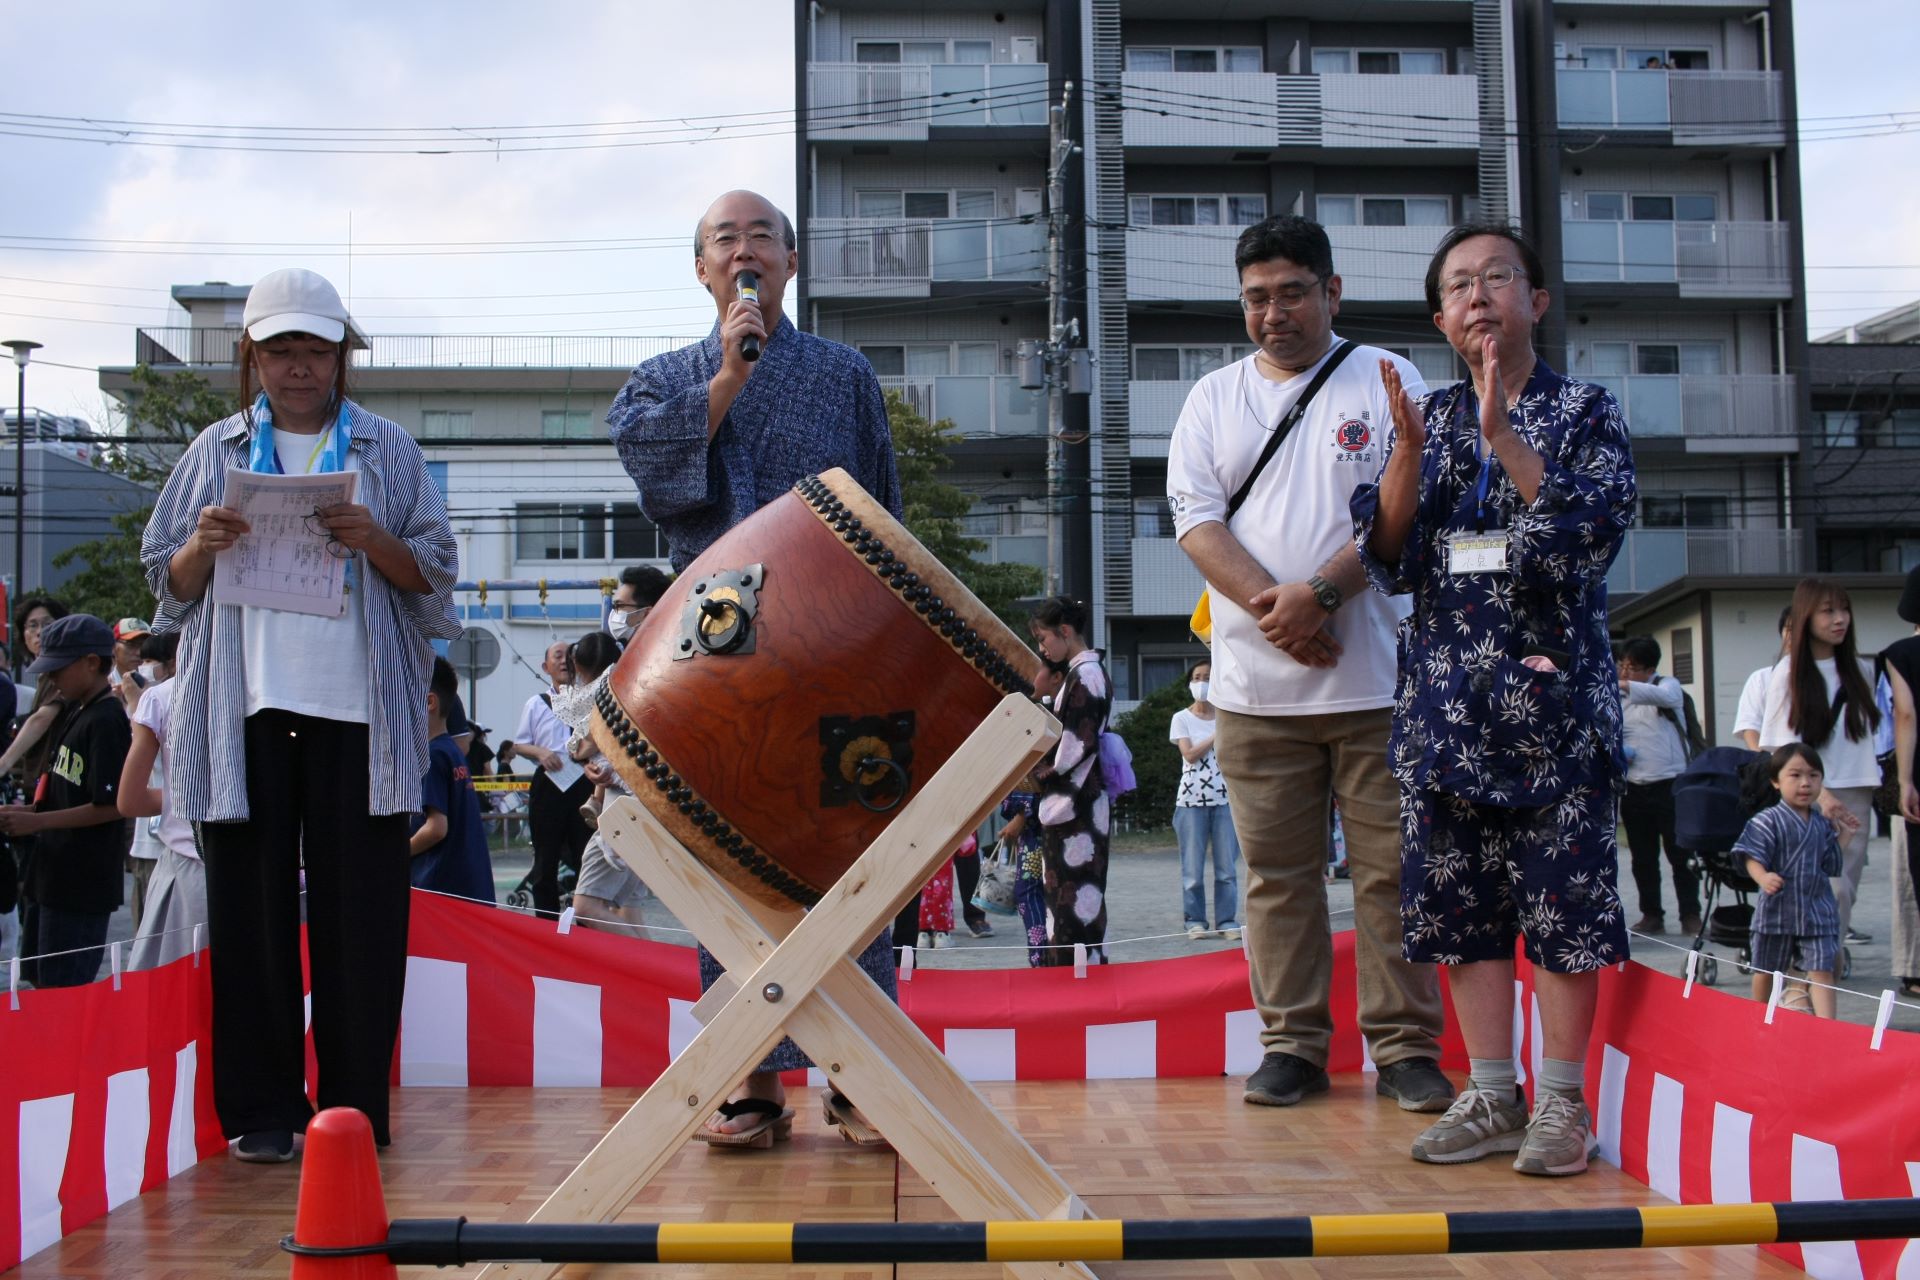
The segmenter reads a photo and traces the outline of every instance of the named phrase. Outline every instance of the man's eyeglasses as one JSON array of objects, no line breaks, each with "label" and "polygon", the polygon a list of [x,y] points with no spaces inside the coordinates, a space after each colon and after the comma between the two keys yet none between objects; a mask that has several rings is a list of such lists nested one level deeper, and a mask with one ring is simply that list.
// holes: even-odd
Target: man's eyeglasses
[{"label": "man's eyeglasses", "polygon": [[754,251],[770,250],[778,238],[772,231],[755,230],[744,233],[728,231],[712,233],[707,238],[708,246],[723,252],[733,252],[743,241]]},{"label": "man's eyeglasses", "polygon": [[1284,286],[1270,294],[1258,291],[1238,295],[1237,300],[1246,313],[1261,313],[1276,307],[1283,311],[1293,311],[1303,305],[1313,293],[1324,281],[1316,280],[1313,284]]},{"label": "man's eyeglasses", "polygon": [[1443,302],[1451,304],[1463,301],[1468,297],[1475,282],[1482,282],[1489,293],[1504,290],[1525,273],[1513,266],[1501,265],[1488,268],[1479,273],[1451,276],[1441,282],[1440,291]]},{"label": "man's eyeglasses", "polygon": [[316,539],[324,538],[327,553],[334,558],[344,560],[352,557],[353,552],[336,538],[319,512],[315,511],[304,518],[304,525],[308,533]]}]

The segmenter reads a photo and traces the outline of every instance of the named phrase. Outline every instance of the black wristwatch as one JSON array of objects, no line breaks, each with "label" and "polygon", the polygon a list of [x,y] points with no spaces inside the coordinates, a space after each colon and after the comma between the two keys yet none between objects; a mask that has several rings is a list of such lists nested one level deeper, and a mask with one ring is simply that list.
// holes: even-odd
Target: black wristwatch
[{"label": "black wristwatch", "polygon": [[1307,580],[1307,584],[1320,606],[1330,614],[1338,610],[1342,605],[1344,597],[1341,591],[1333,584],[1316,573]]}]

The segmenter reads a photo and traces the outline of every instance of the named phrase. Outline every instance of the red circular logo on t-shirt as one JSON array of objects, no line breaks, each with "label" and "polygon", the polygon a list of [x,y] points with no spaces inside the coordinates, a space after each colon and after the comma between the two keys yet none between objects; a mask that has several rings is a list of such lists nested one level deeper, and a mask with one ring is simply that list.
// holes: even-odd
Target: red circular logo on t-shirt
[{"label": "red circular logo on t-shirt", "polygon": [[1357,419],[1348,419],[1339,423],[1335,430],[1336,442],[1343,449],[1351,453],[1356,453],[1366,449],[1371,442],[1371,433],[1368,424]]}]

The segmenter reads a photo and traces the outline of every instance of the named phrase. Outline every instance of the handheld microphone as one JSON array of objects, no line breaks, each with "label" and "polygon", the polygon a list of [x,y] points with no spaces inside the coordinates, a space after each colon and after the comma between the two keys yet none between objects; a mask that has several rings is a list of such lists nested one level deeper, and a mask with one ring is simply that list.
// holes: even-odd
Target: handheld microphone
[{"label": "handheld microphone", "polygon": [[[738,296],[741,300],[759,304],[757,273],[751,270],[742,270],[736,278]],[[748,362],[757,361],[761,353],[761,341],[756,335],[748,334],[742,340],[740,346],[742,358]]]}]

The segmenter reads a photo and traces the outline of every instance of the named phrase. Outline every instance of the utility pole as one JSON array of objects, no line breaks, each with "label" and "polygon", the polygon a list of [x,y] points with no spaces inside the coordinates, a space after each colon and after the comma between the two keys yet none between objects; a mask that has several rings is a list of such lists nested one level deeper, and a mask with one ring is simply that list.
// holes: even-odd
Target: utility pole
[{"label": "utility pole", "polygon": [[1068,317],[1065,241],[1068,229],[1065,190],[1067,167],[1082,149],[1071,140],[1067,119],[1075,85],[1068,80],[1059,103],[1049,108],[1049,159],[1047,197],[1048,254],[1047,263],[1048,337],[1042,344],[1025,339],[1016,347],[1022,388],[1048,390],[1046,480],[1047,550],[1046,590],[1049,595],[1061,592],[1064,567],[1064,452],[1065,398],[1068,393],[1083,394],[1091,390],[1091,369],[1088,351],[1070,345],[1079,339],[1078,322]]}]

